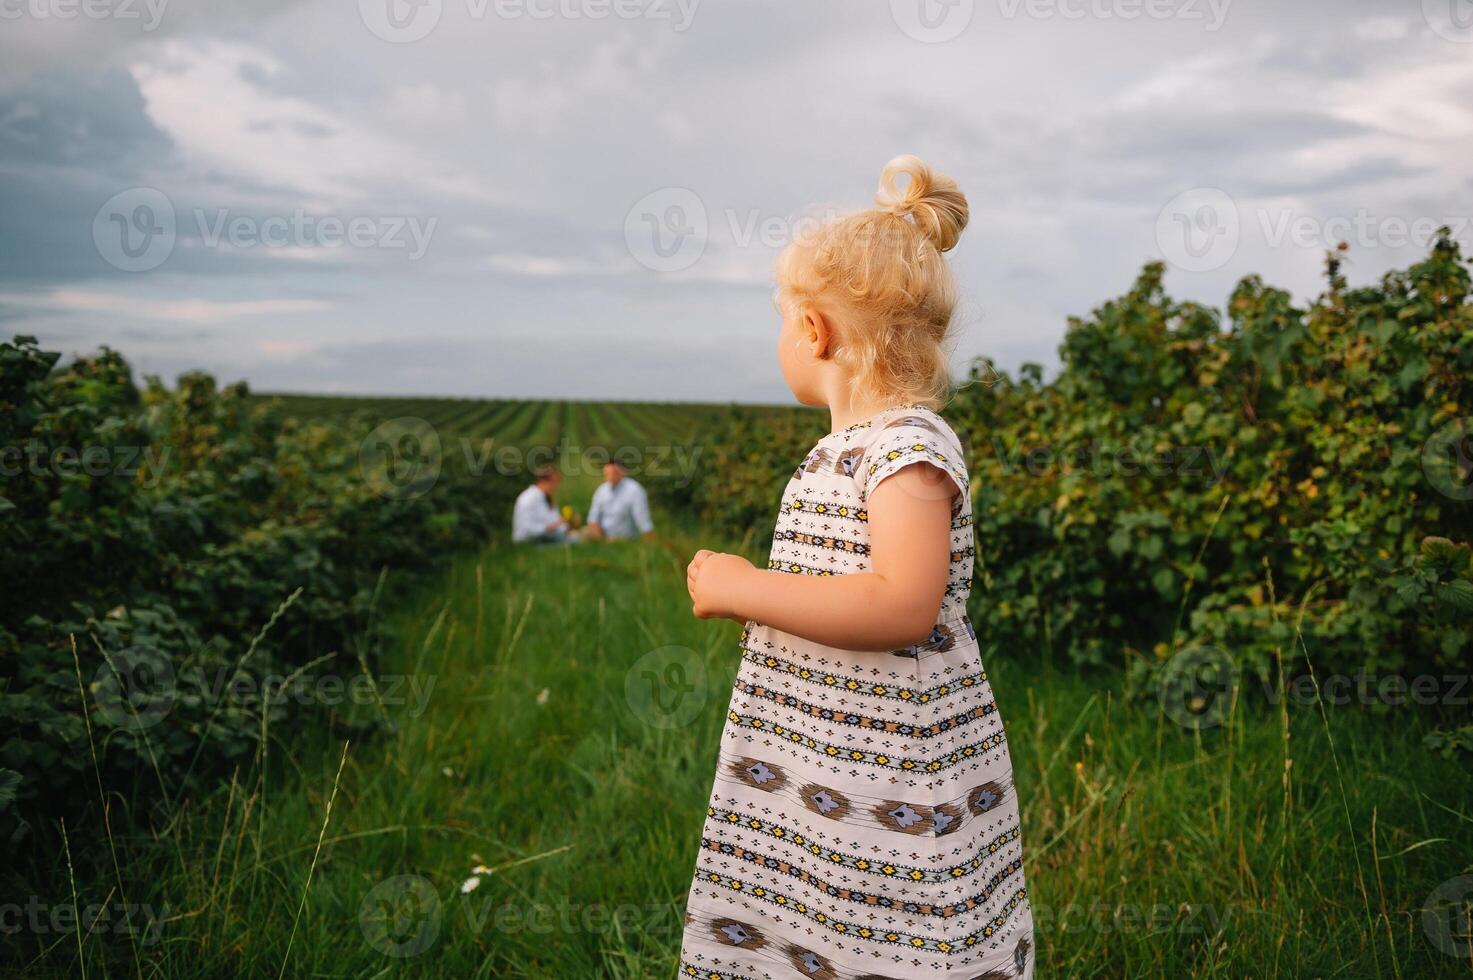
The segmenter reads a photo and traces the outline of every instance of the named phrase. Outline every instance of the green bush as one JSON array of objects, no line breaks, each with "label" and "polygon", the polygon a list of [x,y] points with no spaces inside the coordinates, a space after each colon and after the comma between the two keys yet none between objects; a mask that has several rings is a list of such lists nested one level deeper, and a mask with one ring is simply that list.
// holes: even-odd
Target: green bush
[{"label": "green bush", "polygon": [[827,414],[818,411],[776,409],[748,406],[731,406],[695,438],[699,464],[689,482],[651,481],[651,492],[671,509],[693,512],[734,539],[765,548],[771,541],[781,489],[805,455],[828,430]]},{"label": "green bush", "polygon": [[1162,265],[1149,265],[1128,294],[1071,323],[1061,349],[1062,369],[1047,383],[1036,366],[1025,367],[1015,381],[980,363],[947,412],[970,443],[979,545],[979,578],[972,605],[980,634],[1003,650],[1031,657],[1059,652],[1080,663],[1122,662],[1145,673],[1183,646],[1215,646],[1251,672],[1266,676],[1280,653],[1298,658],[1295,630],[1321,668],[1344,672],[1469,667],[1473,568],[1466,542],[1473,538],[1468,428],[1473,409],[1473,319],[1467,270],[1456,244],[1443,237],[1427,259],[1368,288],[1348,289],[1337,253],[1328,260],[1328,290],[1304,307],[1253,277],[1242,280],[1230,299],[1225,327],[1218,312],[1165,295]]},{"label": "green bush", "polygon": [[[1306,305],[1250,276],[1233,291],[1226,313],[1166,296],[1161,264],[1147,266],[1129,293],[1068,324],[1056,378],[1029,364],[1011,378],[980,360],[945,412],[968,448],[979,555],[971,611],[983,643],[1009,655],[1129,666],[1138,679],[1187,646],[1214,646],[1265,680],[1281,654],[1302,665],[1295,629],[1318,666],[1341,672],[1469,668],[1473,643],[1473,478],[1473,317],[1467,268],[1456,244],[1444,236],[1426,260],[1366,288],[1349,289],[1332,254],[1325,293]],[[703,439],[703,466],[674,502],[760,544],[772,529],[779,494],[794,465],[826,430],[821,413],[733,408]]]},{"label": "green bush", "polygon": [[[349,679],[373,662],[377,642],[370,629],[374,590],[383,569],[418,569],[457,549],[477,545],[505,521],[516,486],[504,478],[470,476],[451,453],[437,479],[419,485],[402,479],[404,433],[392,433],[386,454],[363,423],[305,424],[251,397],[243,384],[220,389],[208,375],[186,374],[172,390],[153,379],[139,390],[122,358],[108,350],[57,369],[58,358],[24,337],[0,346],[0,528],[7,544],[0,589],[0,841],[19,842],[30,819],[75,813],[78,800],[96,797],[86,720],[91,720],[101,774],[109,789],[126,792],[135,815],[166,810],[179,794],[256,747],[262,731],[285,720],[300,699],[262,699],[263,683],[323,658],[321,671]],[[425,455],[406,462],[428,467]]]}]

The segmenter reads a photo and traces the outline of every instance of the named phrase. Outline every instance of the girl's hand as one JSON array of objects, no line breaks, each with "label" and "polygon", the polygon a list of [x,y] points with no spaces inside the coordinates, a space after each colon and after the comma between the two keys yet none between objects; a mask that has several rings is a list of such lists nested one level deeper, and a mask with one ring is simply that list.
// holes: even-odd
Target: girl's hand
[{"label": "girl's hand", "polygon": [[701,550],[692,559],[687,568],[687,587],[692,600],[692,612],[699,619],[728,618],[745,621],[744,617],[732,606],[740,581],[755,570],[749,561],[737,555]]}]

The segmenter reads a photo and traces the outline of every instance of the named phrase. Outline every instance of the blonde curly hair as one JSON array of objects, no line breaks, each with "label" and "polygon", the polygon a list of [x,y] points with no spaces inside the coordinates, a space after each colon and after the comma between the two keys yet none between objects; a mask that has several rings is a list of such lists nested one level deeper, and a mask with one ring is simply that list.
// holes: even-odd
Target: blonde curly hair
[{"label": "blonde curly hair", "polygon": [[[799,310],[810,304],[831,309],[837,336],[834,357],[848,369],[855,397],[867,400],[941,407],[950,391],[947,341],[957,297],[954,276],[942,254],[954,247],[969,218],[968,202],[953,179],[937,172],[913,154],[893,158],[882,170],[875,207],[828,220],[790,244],[776,261],[777,302],[783,310]],[[902,189],[897,179],[910,178]]]}]

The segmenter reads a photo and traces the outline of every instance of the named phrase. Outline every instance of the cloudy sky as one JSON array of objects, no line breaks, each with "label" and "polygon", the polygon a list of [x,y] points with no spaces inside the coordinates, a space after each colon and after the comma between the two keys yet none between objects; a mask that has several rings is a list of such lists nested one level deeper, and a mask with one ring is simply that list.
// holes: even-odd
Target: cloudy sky
[{"label": "cloudy sky", "polygon": [[785,400],[773,357],[772,258],[805,220],[868,203],[885,160],[912,151],[957,177],[972,202],[972,223],[954,255],[965,297],[958,321],[957,365],[983,352],[1010,368],[1029,360],[1052,364],[1067,319],[1126,289],[1144,261],[1166,258],[1172,292],[1220,306],[1239,277],[1253,272],[1304,297],[1318,291],[1324,248],[1349,238],[1353,281],[1369,280],[1424,253],[1429,229],[1445,222],[1473,242],[1473,0],[569,0],[0,0],[0,326],[71,354],[113,345],[143,371],[170,377],[196,367],[267,390],[652,399]]}]

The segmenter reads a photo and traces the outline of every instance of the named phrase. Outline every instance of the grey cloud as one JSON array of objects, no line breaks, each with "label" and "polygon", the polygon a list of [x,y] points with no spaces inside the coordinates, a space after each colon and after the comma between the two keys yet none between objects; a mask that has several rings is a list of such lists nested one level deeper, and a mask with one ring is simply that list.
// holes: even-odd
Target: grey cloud
[{"label": "grey cloud", "polygon": [[24,86],[0,95],[0,161],[9,168],[30,167],[78,168],[84,172],[138,173],[151,158],[168,150],[169,139],[148,119],[140,93],[130,76],[116,69],[95,72],[58,72],[33,78]]},{"label": "grey cloud", "polygon": [[140,0],[134,3],[101,5],[106,10],[119,9],[130,16],[97,18],[82,16],[37,18],[28,14],[5,20],[0,36],[0,92],[25,82],[30,76],[64,67],[74,70],[86,66],[116,67],[134,50],[156,44],[168,37],[189,33],[204,34],[243,24],[258,25],[298,3],[311,0],[251,0],[250,4],[229,0]]},{"label": "grey cloud", "polygon": [[[962,325],[958,362],[985,350],[1007,367],[1025,359],[1050,361],[1067,313],[1083,313],[1128,287],[1139,265],[1160,253],[1152,233],[1159,208],[1180,189],[1214,184],[1245,200],[1280,196],[1343,212],[1347,199],[1387,213],[1440,214],[1468,196],[1473,179],[1445,180],[1452,151],[1433,130],[1413,141],[1351,117],[1337,86],[1392,82],[1404,71],[1465,53],[1429,40],[1413,3],[1403,38],[1360,36],[1356,24],[1387,11],[1371,0],[1290,4],[1235,0],[1220,35],[1181,24],[1001,21],[995,3],[979,0],[975,24],[953,44],[925,45],[904,36],[884,3],[856,6],[847,0],[704,2],[684,34],[656,22],[467,21],[450,0],[441,30],[421,43],[392,46],[368,34],[352,2],[312,0],[250,8],[178,2],[162,31],[148,38],[78,32],[75,44],[48,33],[26,63],[29,82],[0,89],[0,281],[10,293],[61,286],[160,301],[328,298],[329,313],[157,331],[106,315],[0,309],[8,325],[35,325],[68,345],[115,340],[167,375],[197,365],[264,386],[432,393],[784,399],[770,346],[775,323],[765,273],[771,249],[742,249],[715,228],[704,259],[685,275],[644,270],[626,252],[622,229],[629,206],[649,191],[675,185],[697,191],[719,227],[727,210],[761,219],[867,202],[881,163],[897,151],[919,152],[955,175],[974,201],[974,223],[954,258],[973,307]],[[198,209],[258,219],[306,208],[438,219],[433,242],[421,262],[366,249],[295,261],[268,252],[202,248],[191,217],[170,260],[156,272],[128,277],[101,263],[90,241],[91,217],[112,192],[138,183],[162,188],[185,216]],[[412,161],[403,172],[369,166],[352,171],[347,203],[293,188],[294,172],[180,149],[154,123],[125,65],[160,66],[217,41],[251,53],[239,71],[254,100],[241,120],[222,102],[219,121],[300,147],[352,134]],[[1206,276],[1171,275],[1173,290],[1218,306],[1243,272],[1301,289],[1304,262],[1244,248],[1230,266]],[[293,359],[259,346],[286,337],[308,342],[314,350]],[[1431,92],[1418,104],[1456,104],[1457,93]],[[1367,276],[1391,256],[1356,256]],[[0,61],[17,47],[14,34],[0,40]],[[33,67],[67,65],[67,77]]]}]

